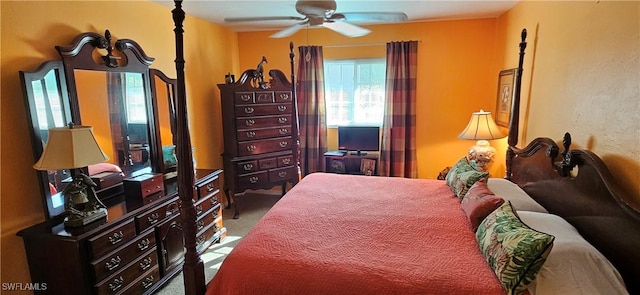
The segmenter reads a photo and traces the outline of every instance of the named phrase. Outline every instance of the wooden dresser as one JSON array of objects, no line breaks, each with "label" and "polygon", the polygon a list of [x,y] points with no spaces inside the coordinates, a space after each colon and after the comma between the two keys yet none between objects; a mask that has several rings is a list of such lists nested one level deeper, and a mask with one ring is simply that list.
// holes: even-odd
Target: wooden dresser
[{"label": "wooden dresser", "polygon": [[[298,119],[296,101],[292,85],[281,71],[272,69],[269,73],[270,80],[263,83],[257,70],[248,70],[243,73],[237,83],[218,84],[221,94],[223,122],[224,146],[223,158],[225,173],[225,191],[229,197],[238,195],[248,189],[268,189],[281,184],[284,193],[287,183],[295,184],[298,180],[299,152]],[[234,200],[235,218],[239,217],[238,212],[237,200]]]},{"label": "wooden dresser", "polygon": [[[184,243],[179,210],[179,199],[177,193],[177,185],[174,179],[165,181],[162,196],[158,197],[157,180],[162,181],[162,175],[140,175],[125,182],[126,190],[120,197],[120,201],[108,206],[108,220],[95,222],[83,227],[67,228],[58,220],[52,219],[23,230],[17,234],[23,238],[33,283],[47,283],[43,294],[151,294],[181,270],[184,257]],[[223,227],[219,177],[222,170],[210,170],[198,169],[195,175],[195,187],[197,191],[194,196],[198,213],[198,226],[200,230],[198,238],[198,252],[203,252],[213,243],[220,241],[226,234],[226,229]],[[129,200],[146,194],[153,196],[153,201]],[[131,188],[144,189],[144,192],[133,192]]]}]

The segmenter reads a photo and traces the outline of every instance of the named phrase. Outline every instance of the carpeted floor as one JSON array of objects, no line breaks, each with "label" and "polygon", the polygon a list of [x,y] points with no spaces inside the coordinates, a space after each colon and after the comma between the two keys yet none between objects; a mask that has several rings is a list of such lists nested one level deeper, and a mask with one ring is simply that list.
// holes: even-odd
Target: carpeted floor
[{"label": "carpeted floor", "polygon": [[[212,245],[201,257],[204,263],[206,282],[210,281],[213,277],[226,256],[241,239],[272,206],[279,200],[280,196],[269,191],[265,194],[259,193],[248,193],[240,198],[240,219],[233,219],[234,209],[223,210],[223,224],[227,229],[227,236],[221,243]],[[155,294],[166,295],[184,294],[184,286],[182,274],[180,273]]]}]

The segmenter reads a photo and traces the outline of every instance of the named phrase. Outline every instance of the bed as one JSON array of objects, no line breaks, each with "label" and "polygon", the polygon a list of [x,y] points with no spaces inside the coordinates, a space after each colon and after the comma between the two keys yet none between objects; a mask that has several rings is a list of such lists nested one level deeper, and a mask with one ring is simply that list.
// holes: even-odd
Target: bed
[{"label": "bed", "polygon": [[[287,193],[258,223],[230,253],[209,285],[207,294],[502,294],[506,291],[481,252],[471,220],[446,181],[426,179],[409,179],[316,173],[307,176]],[[590,170],[598,165],[596,158],[586,157],[583,151],[573,150],[573,161],[580,161],[579,172],[575,177],[545,176],[528,164],[529,172],[519,176],[526,182],[522,186],[505,179],[489,178],[486,186],[494,195],[502,197],[511,204],[522,222],[534,229],[554,236],[553,246],[534,282],[521,291],[530,294],[638,294],[638,262],[640,258],[633,249],[638,247],[639,234],[638,211],[630,214],[614,199],[573,202],[553,199],[548,196],[563,197],[612,196],[607,191],[615,185],[601,180],[585,190],[580,188],[585,179],[594,180]],[[513,161],[518,164],[530,161],[554,165],[547,153],[554,154],[555,144],[545,138],[538,138],[525,149],[516,151]],[[478,193],[474,183],[465,197]],[[584,213],[567,214],[578,210]]]},{"label": "bed", "polygon": [[[204,282],[203,263],[195,249],[195,210],[192,199],[192,163],[177,163],[186,252],[184,270],[185,294],[348,294],[640,294],[640,210],[640,206],[617,184],[600,158],[588,151],[570,149],[571,137],[566,134],[561,148],[550,138],[536,138],[524,148],[517,148],[519,119],[521,77],[526,35],[523,29],[512,109],[506,163],[506,179],[480,177],[472,181],[462,176],[463,157],[447,175],[448,180],[413,179],[342,175],[318,173],[306,176],[281,199],[238,244],[225,260],[211,282]],[[182,23],[184,16],[179,0],[174,11],[178,76],[177,115],[178,140],[176,150],[178,157],[189,158],[191,150],[186,116],[182,40]],[[456,180],[465,179],[464,193],[456,189]]]}]

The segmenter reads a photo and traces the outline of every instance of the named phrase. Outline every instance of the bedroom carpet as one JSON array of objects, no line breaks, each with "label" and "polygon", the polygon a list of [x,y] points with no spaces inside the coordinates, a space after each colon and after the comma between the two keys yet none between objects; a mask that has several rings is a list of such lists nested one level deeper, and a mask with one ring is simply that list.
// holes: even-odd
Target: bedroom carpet
[{"label": "bedroom carpet", "polygon": [[[212,245],[201,257],[204,263],[206,282],[209,282],[213,277],[226,256],[241,239],[257,222],[280,198],[279,194],[272,193],[272,191],[266,191],[265,193],[257,192],[248,193],[240,198],[241,210],[239,219],[233,219],[234,209],[223,210],[223,223],[227,230],[227,236],[221,243]],[[184,294],[184,289],[182,273],[180,273],[154,294],[169,295]]]}]

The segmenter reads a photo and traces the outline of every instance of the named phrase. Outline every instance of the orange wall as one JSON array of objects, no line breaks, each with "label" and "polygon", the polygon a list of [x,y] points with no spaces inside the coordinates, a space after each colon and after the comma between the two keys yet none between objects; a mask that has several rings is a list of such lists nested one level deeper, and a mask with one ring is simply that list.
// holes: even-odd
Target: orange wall
[{"label": "orange wall", "polygon": [[[521,115],[526,118],[521,127],[521,145],[540,136],[550,137],[560,142],[565,131],[572,133],[573,147],[590,150],[601,157],[613,175],[626,189],[630,196],[640,201],[640,113],[640,1],[523,1],[498,19],[499,44],[509,45],[518,43],[520,29],[527,28],[529,36],[523,78]],[[498,49],[502,58],[498,64],[508,65],[516,62],[517,54],[501,45]]]},{"label": "orange wall", "polygon": [[[255,68],[263,54],[269,61],[267,68],[278,68],[289,74],[289,42],[293,41],[296,47],[303,45],[322,45],[325,59],[385,57],[385,43],[391,41],[418,40],[417,107],[417,142],[418,172],[419,178],[435,178],[444,167],[449,166],[465,154],[467,150],[475,142],[460,140],[456,137],[465,127],[472,113],[480,109],[495,110],[497,77],[499,70],[496,66],[495,52],[496,36],[495,31],[496,19],[479,19],[475,20],[429,22],[370,26],[372,33],[361,38],[348,38],[327,29],[316,29],[302,30],[290,37],[281,39],[267,38],[272,32],[250,32],[238,34],[241,69]],[[492,175],[502,176],[504,169],[503,160],[498,159],[492,170]],[[329,149],[336,149],[335,130],[329,130]],[[516,67],[517,63],[508,67]]]},{"label": "orange wall", "polygon": [[[156,59],[152,66],[161,70],[170,77],[175,77],[175,46],[174,27],[170,9],[151,2],[135,1],[0,1],[1,37],[1,159],[1,251],[0,282],[26,283],[30,281],[22,240],[15,235],[17,231],[42,221],[44,217],[39,188],[32,184],[38,183],[36,173],[31,166],[35,163],[32,153],[27,116],[18,74],[18,70],[33,71],[45,60],[59,59],[54,45],[67,45],[79,33],[89,31],[103,33],[105,29],[110,29],[114,39],[127,38],[136,40],[148,55]],[[188,108],[192,135],[198,167],[205,168],[215,168],[222,167],[220,155],[222,151],[219,98],[215,84],[223,79],[225,73],[238,67],[236,33],[198,19],[187,16],[185,23],[185,50]]]},{"label": "orange wall", "polygon": [[[523,82],[523,143],[541,135],[560,139],[564,131],[572,131],[576,147],[591,149],[601,155],[614,174],[637,196],[640,186],[640,149],[639,58],[640,2],[573,2],[523,1],[509,12],[496,19],[414,23],[372,26],[373,34],[360,38],[348,39],[328,30],[314,29],[283,39],[268,39],[269,32],[236,33],[188,16],[185,25],[185,51],[188,105],[192,139],[199,168],[221,168],[222,137],[219,92],[215,84],[223,82],[225,72],[233,72],[238,77],[242,70],[255,67],[263,54],[270,59],[266,69],[277,68],[289,73],[288,51],[290,40],[297,45],[324,45],[326,58],[343,58],[383,56],[384,46],[329,48],[333,45],[374,44],[400,40],[419,40],[418,71],[418,143],[419,178],[433,178],[443,167],[453,164],[473,143],[456,139],[458,134],[465,126],[471,113],[480,109],[495,110],[497,74],[500,70],[516,66],[520,30],[525,26],[530,30]],[[43,60],[59,58],[53,46],[68,44],[77,33],[110,29],[115,38],[130,38],[138,41],[149,55],[156,58],[153,66],[162,70],[171,77],[175,77],[173,25],[169,9],[152,3],[131,1],[86,1],[60,2],[0,1],[1,38],[1,189],[1,282],[30,282],[22,241],[14,234],[19,230],[41,221],[43,216],[39,189],[32,185],[37,181],[28,130],[28,123],[18,76],[18,70],[34,70]],[[503,170],[505,139],[491,143],[499,149],[493,175],[500,175]]]}]

